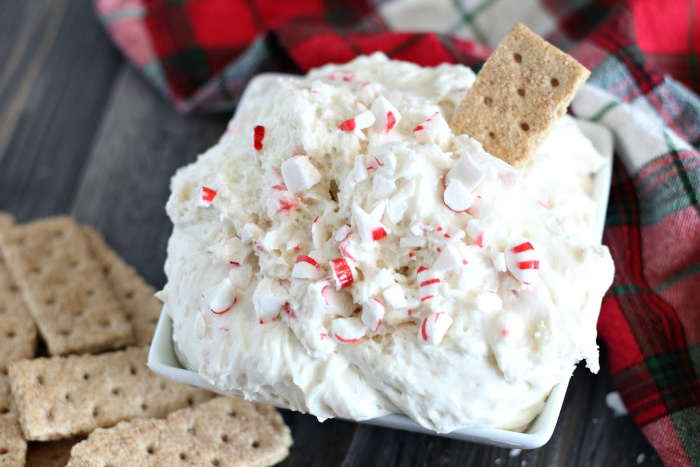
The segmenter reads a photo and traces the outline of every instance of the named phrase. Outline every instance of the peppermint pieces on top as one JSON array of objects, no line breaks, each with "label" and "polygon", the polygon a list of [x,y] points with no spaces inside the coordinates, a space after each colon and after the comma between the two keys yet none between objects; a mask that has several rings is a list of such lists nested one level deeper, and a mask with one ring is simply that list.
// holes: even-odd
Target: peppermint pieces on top
[{"label": "peppermint pieces on top", "polygon": [[307,190],[317,184],[321,179],[321,175],[318,171],[305,155],[295,155],[283,162],[280,167],[282,176],[285,184],[289,192],[294,193],[298,193]]},{"label": "peppermint pieces on top", "polygon": [[[175,224],[166,270],[170,281],[162,294],[173,317],[175,344],[190,368],[200,369],[204,377],[270,403],[285,401],[321,417],[371,418],[397,408],[423,423],[447,432],[469,418],[475,405],[508,409],[482,412],[491,426],[526,426],[555,381],[582,357],[596,361],[595,336],[595,317],[591,311],[607,286],[606,251],[591,241],[587,225],[594,211],[580,167],[595,167],[595,154],[570,117],[564,118],[531,166],[522,171],[487,153],[476,139],[453,133],[445,121],[468,93],[473,75],[465,68],[448,65],[427,69],[374,56],[312,72],[311,77],[257,78],[238,110],[236,130],[175,177],[168,212]],[[196,208],[196,190],[203,185],[219,191],[209,208]],[[453,381],[484,380],[483,386],[470,386],[466,407],[452,402],[464,399],[465,386],[453,387]],[[255,124],[266,128],[257,151],[251,148]],[[212,283],[219,287],[207,293],[208,303],[200,296]],[[519,251],[524,239],[534,249]],[[583,148],[573,158],[568,147]],[[524,388],[515,396],[513,385]]]}]

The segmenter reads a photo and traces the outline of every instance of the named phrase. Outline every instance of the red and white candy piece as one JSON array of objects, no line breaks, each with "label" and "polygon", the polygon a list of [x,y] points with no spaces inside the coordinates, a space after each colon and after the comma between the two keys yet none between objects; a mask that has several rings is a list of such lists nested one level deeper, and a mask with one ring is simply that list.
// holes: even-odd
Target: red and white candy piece
[{"label": "red and white candy piece", "polygon": [[292,270],[291,277],[296,279],[313,280],[317,280],[323,277],[325,273],[317,261],[313,258],[307,255],[300,255],[296,260]]},{"label": "red and white candy piece", "polygon": [[413,132],[418,142],[423,144],[430,143],[440,144],[447,141],[449,139],[450,129],[448,124],[440,112],[437,112],[424,122],[413,129]]},{"label": "red and white candy piece", "polygon": [[380,240],[391,233],[390,230],[375,219],[356,204],[352,204],[352,212],[354,221],[362,242],[368,242]]},{"label": "red and white candy piece", "polygon": [[259,151],[262,150],[263,146],[263,142],[265,135],[265,127],[259,125],[254,127],[254,148]]},{"label": "red and white candy piece", "polygon": [[316,185],[321,179],[321,175],[305,155],[295,155],[281,163],[280,168],[284,182],[288,190],[292,193],[296,193],[304,191]]},{"label": "red and white candy piece", "polygon": [[416,222],[410,226],[410,230],[413,235],[416,236],[421,236],[425,233],[424,232],[433,230],[433,228],[426,224],[426,223],[422,221],[418,221]]},{"label": "red and white candy piece", "polygon": [[485,229],[483,225],[479,220],[475,219],[471,219],[467,224],[466,228],[466,232],[468,236],[473,240],[476,245],[482,248],[486,245],[485,236]]},{"label": "red and white candy piece", "polygon": [[197,202],[198,206],[209,207],[213,202],[217,194],[216,190],[203,186],[199,188]]},{"label": "red and white candy piece", "polygon": [[423,321],[421,325],[419,334],[421,342],[431,345],[437,345],[442,341],[453,320],[450,316],[443,312],[438,312],[427,316]]},{"label": "red and white candy piece", "polygon": [[433,270],[420,265],[417,271],[417,276],[419,287],[419,297],[422,302],[432,299],[437,293],[439,284],[441,281],[439,274]]},{"label": "red and white candy piece", "polygon": [[448,244],[442,251],[433,265],[433,267],[436,271],[445,272],[460,268],[466,265],[467,261],[454,245]]},{"label": "red and white candy piece", "polygon": [[344,121],[338,126],[342,131],[349,132],[358,130],[362,130],[368,128],[374,124],[376,119],[375,118],[371,111],[367,110],[354,117]]},{"label": "red and white candy piece", "polygon": [[236,237],[229,237],[231,238],[226,238],[208,248],[208,250],[216,260],[235,266],[239,266],[243,264],[248,256],[252,251],[242,240]]},{"label": "red and white candy piece", "polygon": [[223,314],[230,310],[237,300],[235,290],[229,278],[227,276],[218,284],[204,291],[202,295],[212,313],[217,314]]},{"label": "red and white candy piece", "polygon": [[353,272],[345,258],[337,258],[329,262],[329,265],[331,269],[333,279],[335,284],[336,290],[340,290],[351,285],[354,281]]},{"label": "red and white candy piece", "polygon": [[382,294],[388,306],[393,309],[397,309],[406,307],[407,303],[403,289],[399,284],[396,283],[384,290]]},{"label": "red and white candy piece", "polygon": [[453,179],[446,187],[443,196],[443,202],[449,209],[456,212],[460,212],[464,211],[470,207],[476,196],[469,190],[457,179]]},{"label": "red and white candy piece", "polygon": [[510,243],[504,253],[506,266],[509,272],[517,279],[525,284],[532,284],[538,277],[539,265],[539,255],[535,250],[530,241],[524,238],[520,238]]},{"label": "red and white candy piece", "polygon": [[361,318],[363,323],[372,331],[377,331],[381,324],[385,313],[385,309],[381,302],[375,298],[373,298],[363,305],[363,308]]},{"label": "red and white candy piece", "polygon": [[256,317],[261,325],[271,321],[279,315],[281,309],[287,302],[289,298],[289,294],[285,287],[281,285],[278,279],[268,278],[263,278],[259,282],[253,295],[253,303]]},{"label": "red and white candy piece", "polygon": [[312,242],[315,249],[320,249],[327,240],[328,238],[328,234],[325,222],[323,218],[318,215],[314,220],[312,224],[311,231]]},{"label": "red and white candy piece", "polygon": [[475,304],[478,309],[484,312],[488,313],[497,311],[502,308],[502,301],[498,294],[493,291],[485,291],[478,294],[475,300]]},{"label": "red and white candy piece", "polygon": [[385,98],[381,95],[372,103],[371,111],[375,118],[374,129],[381,134],[386,134],[398,124],[401,118],[401,116],[397,109]]},{"label": "red and white candy piece", "polygon": [[359,318],[337,318],[331,321],[330,329],[331,333],[336,340],[341,343],[353,343],[365,336],[367,328]]}]

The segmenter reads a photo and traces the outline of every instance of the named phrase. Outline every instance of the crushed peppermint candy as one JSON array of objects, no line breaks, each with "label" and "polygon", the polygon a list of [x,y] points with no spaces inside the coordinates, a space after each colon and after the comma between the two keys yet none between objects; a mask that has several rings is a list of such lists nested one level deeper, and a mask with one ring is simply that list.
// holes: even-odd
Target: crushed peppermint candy
[{"label": "crushed peppermint candy", "polygon": [[368,128],[374,124],[376,119],[375,118],[371,111],[365,111],[360,114],[354,117],[344,121],[338,126],[343,131],[347,132],[351,132],[357,130],[362,130]]},{"label": "crushed peppermint candy", "polygon": [[317,261],[313,258],[307,255],[299,255],[297,258],[293,267],[291,276],[292,278],[310,280],[316,280],[325,276],[325,273]]},{"label": "crushed peppermint candy", "polygon": [[295,155],[281,163],[281,171],[284,182],[290,193],[298,193],[307,190],[317,184],[322,179],[321,175],[314,165],[310,162],[308,157],[304,155]]},{"label": "crushed peppermint candy", "polygon": [[505,262],[507,270],[517,279],[524,284],[530,284],[537,280],[540,266],[539,255],[535,250],[530,241],[524,238],[519,238],[509,244],[504,253],[505,255]]},{"label": "crushed peppermint candy", "polygon": [[385,98],[383,96],[379,96],[373,103],[371,107],[371,111],[375,118],[374,129],[381,134],[385,134],[392,130],[401,118],[399,111]]},{"label": "crushed peppermint candy", "polygon": [[265,135],[265,127],[258,125],[254,127],[254,146],[255,150],[259,151],[263,149],[263,142]]},{"label": "crushed peppermint candy", "polygon": [[385,308],[381,302],[375,298],[373,298],[363,305],[361,318],[363,323],[372,331],[378,331],[385,313]]},{"label": "crushed peppermint candy", "polygon": [[197,202],[198,205],[204,207],[209,207],[213,202],[217,194],[215,190],[204,186],[200,187]]},{"label": "crushed peppermint candy", "polygon": [[413,129],[414,134],[419,143],[423,144],[432,143],[440,145],[444,144],[449,140],[451,133],[449,126],[445,119],[440,112],[436,112],[424,122]]},{"label": "crushed peppermint candy", "polygon": [[392,232],[377,220],[375,219],[358,205],[353,202],[352,209],[352,213],[354,222],[363,243],[381,240]]},{"label": "crushed peppermint candy", "polygon": [[443,312],[438,312],[425,317],[421,325],[419,334],[421,342],[432,345],[440,344],[453,321],[453,320],[450,316]]},{"label": "crushed peppermint candy", "polygon": [[353,272],[345,258],[338,258],[333,260],[329,264],[332,272],[332,276],[336,286],[336,290],[340,290],[353,284],[354,280]]},{"label": "crushed peppermint candy", "polygon": [[289,294],[287,289],[282,285],[278,279],[270,278],[267,277],[260,280],[253,295],[253,303],[256,317],[259,323],[263,324],[271,321],[277,317],[283,307],[289,299]]},{"label": "crushed peppermint candy", "polygon": [[432,299],[438,292],[438,287],[441,281],[439,274],[435,271],[424,266],[419,266],[416,272],[419,286],[419,297],[422,302]]},{"label": "crushed peppermint candy", "polygon": [[215,314],[223,314],[229,311],[235,304],[237,300],[236,292],[230,279],[226,276],[220,283],[205,290],[202,295],[211,312]]},{"label": "crushed peppermint candy", "polygon": [[330,331],[334,338],[339,342],[344,344],[357,342],[360,339],[365,336],[367,329],[361,319],[352,317],[350,318],[337,318],[331,321]]}]

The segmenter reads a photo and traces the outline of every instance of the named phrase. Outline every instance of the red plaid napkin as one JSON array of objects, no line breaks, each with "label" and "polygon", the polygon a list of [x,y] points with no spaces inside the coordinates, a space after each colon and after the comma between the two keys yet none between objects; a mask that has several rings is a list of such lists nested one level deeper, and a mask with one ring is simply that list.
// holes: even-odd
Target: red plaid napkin
[{"label": "red plaid napkin", "polygon": [[450,61],[478,67],[504,34],[515,22],[522,22],[574,56],[594,72],[571,107],[578,116],[604,124],[615,133],[616,161],[604,241],[609,246],[617,267],[614,283],[604,300],[598,328],[608,350],[614,382],[629,411],[662,458],[668,465],[700,465],[700,151],[700,99],[660,69],[698,89],[699,28],[700,1],[632,0],[625,2],[586,0],[523,0],[437,1],[303,0],[279,2],[268,0],[95,0],[97,11],[115,42],[155,85],[184,112],[231,110],[251,76],[262,71],[302,72],[328,62],[345,62],[359,54],[381,50],[393,58],[429,65]]}]

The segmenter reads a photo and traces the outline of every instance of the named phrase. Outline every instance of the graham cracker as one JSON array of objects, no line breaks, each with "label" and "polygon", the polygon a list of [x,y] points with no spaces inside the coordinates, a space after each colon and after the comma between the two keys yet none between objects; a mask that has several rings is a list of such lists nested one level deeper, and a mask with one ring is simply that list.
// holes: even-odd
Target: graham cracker
[{"label": "graham cracker", "polygon": [[30,442],[28,445],[26,460],[26,467],[65,467],[69,460],[70,456],[70,452],[73,446],[85,438],[81,437],[45,442]]},{"label": "graham cracker", "polygon": [[[5,262],[3,253],[0,248],[0,374],[6,374],[8,364],[14,361],[33,357],[36,351],[37,337],[37,330],[18,286],[10,274]],[[0,212],[0,233],[10,228],[13,224],[12,216]]]},{"label": "graham cracker", "polygon": [[10,365],[9,372],[14,401],[19,412],[20,422],[25,439],[33,441],[46,441],[86,434],[99,427],[113,426],[120,421],[138,417],[163,417],[174,410],[207,400],[214,396],[210,392],[166,380],[153,373],[146,366],[148,347],[132,347],[124,350],[96,355],[74,355],[19,361]]},{"label": "graham cracker", "polygon": [[591,72],[573,58],[542,39],[522,24],[517,24],[502,40],[479,72],[473,86],[451,120],[451,126],[454,134],[466,134],[480,142],[486,151],[515,166],[522,166],[527,162],[549,132],[553,124],[564,115],[578,88],[586,81]]},{"label": "graham cracker", "polygon": [[55,217],[16,226],[3,232],[0,244],[5,255],[6,262],[21,290],[36,324],[47,345],[49,354],[58,355],[70,353],[93,352],[122,347],[133,341],[132,328],[110,288],[99,263],[91,252],[82,232],[73,219],[66,217]]},{"label": "graham cracker", "polygon": [[121,423],[110,429],[98,429],[89,436],[87,440],[76,445],[72,450],[69,466],[84,466],[97,465],[101,460],[108,459],[111,465],[175,465],[184,464],[219,466],[263,466],[276,464],[287,457],[292,441],[290,431],[274,408],[256,404],[232,397],[219,397],[194,408],[183,409],[171,414],[166,420],[138,419]]},{"label": "graham cracker", "polygon": [[22,435],[18,419],[17,411],[12,404],[9,381],[7,376],[0,376],[0,466],[23,466],[25,462],[25,458],[27,450],[27,444]]},{"label": "graham cracker", "polygon": [[95,230],[89,227],[83,227],[83,231],[94,254],[100,263],[109,283],[127,318],[132,323],[135,345],[150,345],[163,305],[154,295],[156,290],[147,284],[135,270],[124,262],[118,254],[107,246],[100,234]]}]

